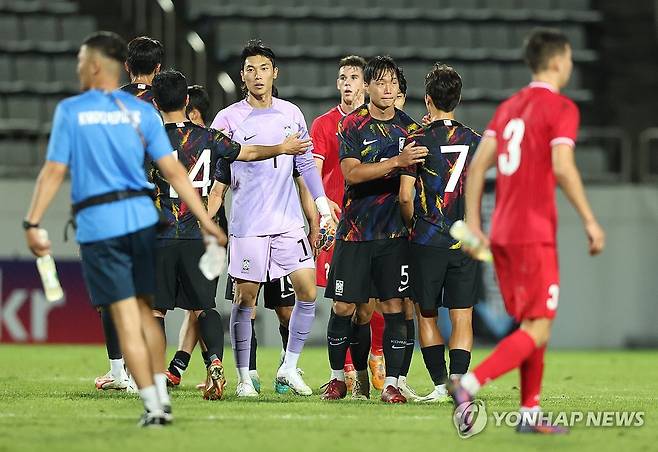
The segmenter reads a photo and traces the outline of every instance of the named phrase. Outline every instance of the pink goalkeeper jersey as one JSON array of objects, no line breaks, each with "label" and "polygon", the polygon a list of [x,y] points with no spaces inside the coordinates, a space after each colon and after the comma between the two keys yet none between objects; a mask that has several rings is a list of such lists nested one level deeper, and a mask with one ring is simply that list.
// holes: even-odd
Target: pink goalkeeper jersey
[{"label": "pink goalkeeper jersey", "polygon": [[[305,226],[298,194],[292,175],[294,164],[300,172],[309,165],[315,166],[311,147],[305,153],[299,156],[280,155],[274,158],[253,162],[234,161],[231,165],[231,179],[232,201],[229,229],[230,234],[239,237],[249,237],[281,234]],[[299,132],[299,139],[305,139],[309,136],[305,120],[301,111],[295,104],[273,97],[271,109],[253,109],[245,99],[235,103],[218,112],[211,126],[215,129],[222,130],[233,140],[243,145],[279,145],[288,135]]]}]

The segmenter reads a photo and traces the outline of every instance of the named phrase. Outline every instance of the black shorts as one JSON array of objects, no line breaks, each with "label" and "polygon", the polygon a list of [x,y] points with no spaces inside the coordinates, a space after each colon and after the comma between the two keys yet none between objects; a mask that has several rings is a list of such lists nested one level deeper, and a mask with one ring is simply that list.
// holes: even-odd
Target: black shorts
[{"label": "black shorts", "polygon": [[176,308],[187,310],[201,310],[212,309],[216,306],[215,301],[217,286],[217,279],[210,281],[202,274],[199,268],[199,261],[205,250],[204,240],[161,240],[160,245],[156,250],[156,293],[154,308],[163,311],[172,310]]},{"label": "black shorts", "polygon": [[[273,310],[278,307],[292,307],[295,303],[295,293],[289,276],[266,282],[261,284],[259,290],[262,288],[264,297],[264,302],[265,308]],[[233,278],[228,274],[227,279],[225,298],[228,300],[233,300],[235,291]]]},{"label": "black shorts", "polygon": [[409,284],[408,247],[408,241],[406,237],[400,238],[358,242],[337,240],[329,272],[327,286],[325,292],[325,297],[338,301],[350,303],[367,303],[370,298],[377,298],[382,301],[394,298],[402,298],[410,296]]},{"label": "black shorts", "polygon": [[476,304],[478,291],[478,262],[468,256],[458,249],[447,249],[410,243],[410,269],[413,298],[423,312],[435,312],[440,307],[445,307],[451,309],[460,309],[472,307]]},{"label": "black shorts", "polygon": [[154,295],[156,286],[155,275],[155,259],[156,229],[154,225],[126,235],[80,245],[83,274],[93,306],[107,306],[117,301],[136,296],[150,297]]}]

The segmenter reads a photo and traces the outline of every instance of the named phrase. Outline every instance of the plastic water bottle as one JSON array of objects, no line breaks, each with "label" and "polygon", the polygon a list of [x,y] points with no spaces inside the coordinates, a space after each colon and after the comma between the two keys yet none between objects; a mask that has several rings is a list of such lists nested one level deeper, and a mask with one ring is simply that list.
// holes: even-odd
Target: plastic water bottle
[{"label": "plastic water bottle", "polygon": [[477,236],[475,236],[464,221],[459,220],[454,222],[450,229],[450,233],[453,238],[460,241],[467,246],[476,250],[476,258],[481,261],[490,262],[494,259],[493,258],[490,250],[482,244]]},{"label": "plastic water bottle", "polygon": [[202,256],[199,262],[199,268],[203,275],[209,280],[215,280],[224,271],[226,259],[226,249],[219,245],[215,237],[210,236],[206,238],[206,251]]},{"label": "plastic water bottle", "polygon": [[[50,302],[60,301],[64,297],[64,293],[60,284],[57,273],[55,262],[51,255],[47,255],[37,258],[36,261],[37,267],[40,275],[46,299]],[[40,228],[39,232],[41,237],[44,241],[48,240],[48,235],[46,230]]]}]

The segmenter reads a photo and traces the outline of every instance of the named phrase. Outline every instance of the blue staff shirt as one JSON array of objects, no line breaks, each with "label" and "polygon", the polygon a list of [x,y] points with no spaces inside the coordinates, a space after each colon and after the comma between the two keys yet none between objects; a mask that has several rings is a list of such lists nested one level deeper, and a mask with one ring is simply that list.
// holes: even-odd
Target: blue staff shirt
[{"label": "blue staff shirt", "polygon": [[[155,161],[171,153],[173,150],[159,115],[153,106],[119,89],[111,92],[93,90],[65,99],[56,107],[46,160],[66,164],[70,170],[72,184],[71,198],[74,204],[93,196],[115,191],[149,189],[153,188],[146,178],[144,167],[145,153]],[[79,212],[76,217],[77,227],[76,238],[79,243],[87,243],[122,236],[150,226],[157,222],[158,215],[152,200],[147,195],[89,207]],[[134,125],[138,124],[144,139],[144,144]],[[124,106],[125,112],[119,105],[117,100]]]}]

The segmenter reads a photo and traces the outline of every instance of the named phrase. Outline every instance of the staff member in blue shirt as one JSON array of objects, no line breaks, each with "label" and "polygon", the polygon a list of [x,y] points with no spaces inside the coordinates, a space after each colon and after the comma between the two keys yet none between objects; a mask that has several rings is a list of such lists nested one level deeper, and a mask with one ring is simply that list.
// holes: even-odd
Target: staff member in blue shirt
[{"label": "staff member in blue shirt", "polygon": [[205,234],[213,236],[224,246],[227,237],[209,217],[185,170],[173,156],[171,145],[161,121],[153,106],[119,89],[119,82],[127,51],[125,42],[115,33],[97,32],[86,38],[79,50],[77,68],[82,94],[63,100],[56,109],[45,163],[38,177],[30,208],[23,224],[28,246],[37,257],[49,254],[51,244],[38,234],[38,225],[61,184],[67,170],[71,171],[71,195],[77,228],[76,238],[80,245],[83,273],[94,306],[108,307],[118,332],[122,351],[129,370],[136,382],[146,410],[138,426],[167,425],[172,420],[170,401],[166,386],[163,332],[152,315],[151,306],[155,291],[154,254],[158,213],[147,192],[153,187],[147,181],[144,170],[144,158],[150,157],[198,219]]}]

